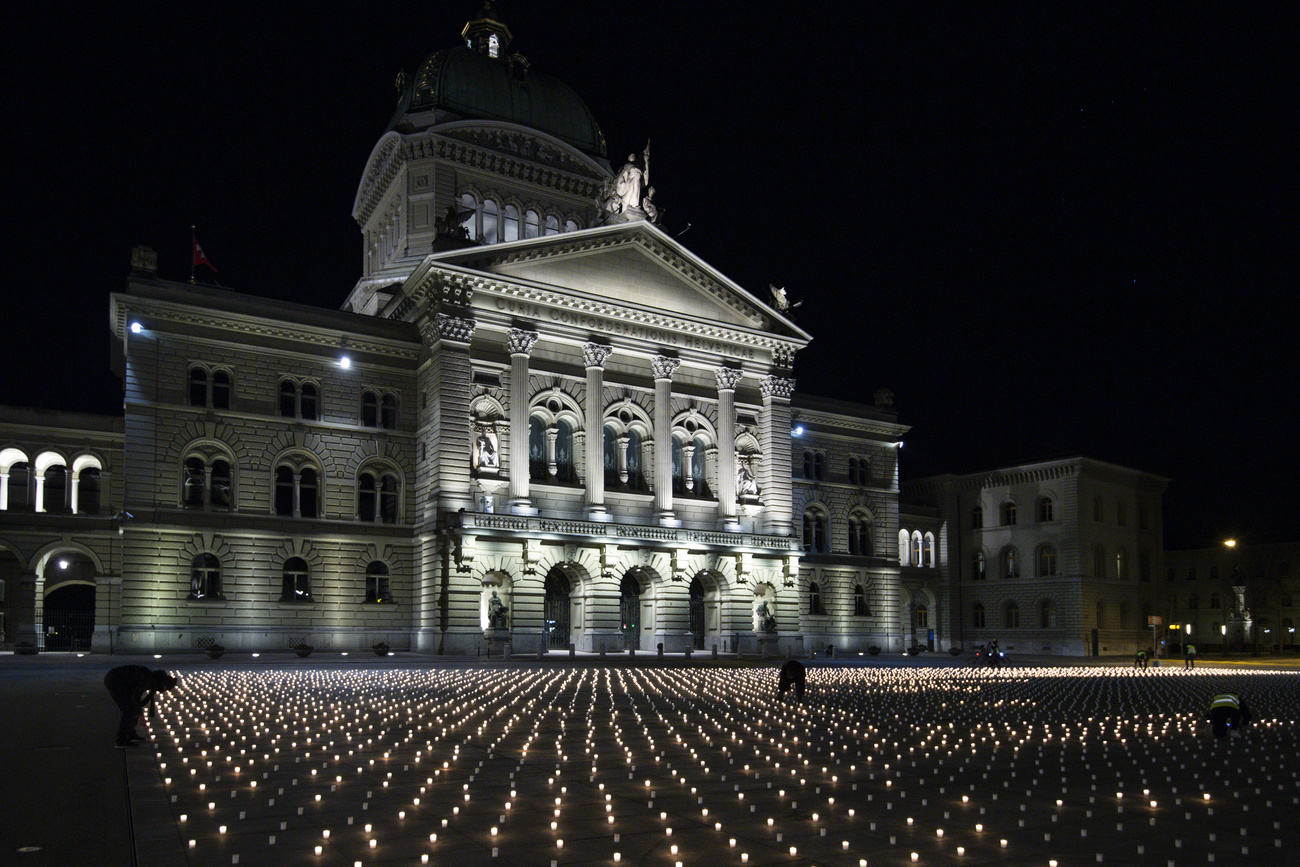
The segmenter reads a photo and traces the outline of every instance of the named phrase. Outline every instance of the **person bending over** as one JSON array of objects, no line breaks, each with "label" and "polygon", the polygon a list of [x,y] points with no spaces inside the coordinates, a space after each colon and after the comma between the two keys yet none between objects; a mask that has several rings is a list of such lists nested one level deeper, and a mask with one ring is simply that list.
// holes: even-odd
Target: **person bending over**
[{"label": "person bending over", "polygon": [[141,720],[146,706],[150,709],[151,718],[156,718],[156,697],[158,692],[170,690],[176,686],[177,679],[163,670],[151,670],[141,665],[125,665],[116,667],[107,672],[104,679],[105,685],[121,713],[116,736],[116,747],[123,748],[136,746],[140,743],[135,732],[136,722]]}]

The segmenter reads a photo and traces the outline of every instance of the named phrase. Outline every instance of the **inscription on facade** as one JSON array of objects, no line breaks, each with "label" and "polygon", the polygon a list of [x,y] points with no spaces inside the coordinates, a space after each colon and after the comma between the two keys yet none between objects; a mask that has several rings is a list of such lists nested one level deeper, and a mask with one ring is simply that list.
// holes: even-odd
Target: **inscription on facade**
[{"label": "inscription on facade", "polygon": [[668,346],[678,347],[734,357],[752,359],[756,357],[754,348],[719,342],[705,338],[670,330],[645,326],[623,321],[607,319],[573,311],[546,308],[539,305],[498,298],[496,302],[496,309],[538,320],[545,320],[592,330],[616,334]]}]

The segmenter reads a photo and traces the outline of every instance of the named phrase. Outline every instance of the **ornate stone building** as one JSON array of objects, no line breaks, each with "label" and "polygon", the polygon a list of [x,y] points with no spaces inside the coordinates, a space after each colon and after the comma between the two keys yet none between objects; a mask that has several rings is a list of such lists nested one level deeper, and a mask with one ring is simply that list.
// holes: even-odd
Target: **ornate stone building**
[{"label": "ornate stone building", "polygon": [[[127,288],[111,296],[110,317],[125,394],[122,418],[0,412],[0,572],[4,641],[103,651],[185,651],[220,643],[233,649],[364,648],[379,640],[397,649],[466,654],[512,650],[788,652],[941,649],[1015,631],[1032,651],[1083,652],[1095,627],[1105,648],[1126,648],[1146,605],[1142,589],[1159,556],[1159,479],[1081,459],[976,476],[923,479],[900,519],[897,451],[905,431],[885,390],[871,406],[822,400],[795,392],[794,357],[812,338],[793,321],[783,289],[754,294],[717,271],[657,227],[648,148],[614,171],[597,122],[574,91],[510,52],[510,30],[488,14],[466,25],[460,45],[433,53],[401,86],[398,109],[367,160],[352,208],[364,241],[361,274],[339,311],[291,304],[160,279],[151,250],[136,249]],[[70,628],[54,598],[75,589],[93,610]],[[1087,523],[1081,518],[1094,496],[1131,516]],[[976,502],[989,523],[969,527]],[[1022,520],[995,520],[1009,503]],[[985,573],[962,572],[978,553]]]},{"label": "ornate stone building", "polygon": [[[842,447],[872,463],[871,476],[837,486],[791,485],[805,458],[790,451],[794,358],[811,338],[790,319],[782,292],[769,303],[726,278],[657,227],[648,150],[614,171],[598,126],[577,94],[509,52],[510,30],[489,14],[465,26],[462,45],[433,53],[402,86],[399,107],[364,168],[352,212],[364,238],[363,275],[336,312],[159,279],[151,250],[137,249],[127,288],[112,295],[110,316],[126,391],[120,436],[50,459],[74,474],[90,459],[114,481],[95,525],[102,537],[83,578],[95,588],[95,649],[182,650],[218,643],[238,649],[286,648],[300,642],[349,649],[382,640],[392,647],[455,653],[573,647],[585,651],[799,651],[807,639],[853,647],[886,642],[898,571],[888,561],[888,531],[896,525],[897,473],[892,445],[902,431],[890,409],[801,403],[804,422],[839,474]],[[53,507],[11,509],[4,518],[35,533],[0,539],[13,558],[11,583],[26,602],[11,618],[8,639],[44,632],[42,550],[59,547],[50,522],[69,509],[66,497]],[[809,507],[831,520],[836,556],[804,568],[797,522]],[[11,465],[28,465],[41,446],[6,451]],[[8,482],[42,494],[39,459],[35,476]],[[840,518],[859,528],[849,555]]]}]

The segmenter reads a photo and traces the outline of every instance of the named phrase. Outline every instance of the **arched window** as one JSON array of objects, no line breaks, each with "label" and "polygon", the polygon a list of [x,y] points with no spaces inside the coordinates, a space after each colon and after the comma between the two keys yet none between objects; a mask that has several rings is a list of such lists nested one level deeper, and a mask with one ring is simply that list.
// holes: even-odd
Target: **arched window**
[{"label": "arched window", "polygon": [[816,582],[810,582],[808,590],[809,606],[809,615],[821,615],[825,613],[822,606],[820,588]]},{"label": "arched window", "polygon": [[924,628],[928,627],[928,607],[923,604],[917,604],[914,610],[915,622],[915,626],[919,628]]},{"label": "arched window", "polygon": [[691,458],[691,488],[697,496],[706,497],[713,496],[708,483],[709,457],[709,444],[705,438],[697,435],[692,442],[694,449]]},{"label": "arched window", "polygon": [[870,616],[870,612],[867,606],[864,590],[861,584],[854,586],[854,610],[853,612],[855,616]]},{"label": "arched window", "polygon": [[924,563],[923,556],[923,537],[919,531],[913,531],[911,538],[911,548],[910,565],[921,567]]},{"label": "arched window", "polygon": [[1105,600],[1098,600],[1096,604],[1096,622],[1097,628],[1109,628],[1110,625],[1108,621],[1107,608]]},{"label": "arched window", "polygon": [[986,620],[985,609],[983,604],[977,602],[972,605],[971,616],[971,623],[972,627],[977,629],[984,628]]},{"label": "arched window", "polygon": [[379,397],[376,392],[369,390],[365,390],[362,395],[361,418],[361,426],[374,428],[379,426]]},{"label": "arched window", "polygon": [[226,510],[231,509],[232,499],[232,476],[229,462],[221,458],[214,459],[209,465],[200,456],[189,456],[184,462],[182,489],[182,506],[188,509],[203,509]]},{"label": "arched window", "polygon": [[1143,582],[1151,582],[1151,558],[1149,552],[1142,550],[1139,554],[1139,580]]},{"label": "arched window", "polygon": [[1126,553],[1125,548],[1119,548],[1116,552],[1116,579],[1122,581],[1128,579]]},{"label": "arched window", "polygon": [[904,529],[900,529],[898,536],[898,555],[900,567],[910,565],[910,534]]},{"label": "arched window", "polygon": [[1106,561],[1104,548],[1100,543],[1094,547],[1093,556],[1093,563],[1094,577],[1101,579],[1106,578]]},{"label": "arched window", "polygon": [[972,560],[972,580],[984,580],[987,576],[987,564],[985,555],[982,550],[978,550],[973,553]]},{"label": "arched window", "polygon": [[1048,629],[1056,626],[1055,606],[1053,600],[1043,600],[1040,605],[1040,628]]},{"label": "arched window", "polygon": [[216,409],[230,409],[231,381],[230,374],[223,370],[217,370],[212,373],[211,394],[211,406]]},{"label": "arched window", "polygon": [[556,468],[556,481],[563,484],[573,483],[576,478],[576,470],[574,452],[574,431],[572,423],[565,419],[559,419],[556,424],[555,452],[554,457]]},{"label": "arched window", "polygon": [[870,516],[864,513],[855,513],[850,516],[849,523],[849,554],[859,556],[871,556],[874,552],[873,528]]},{"label": "arched window", "polygon": [[280,601],[289,602],[301,602],[310,601],[312,597],[308,565],[305,560],[299,557],[293,557],[284,562],[282,574],[282,593]]},{"label": "arched window", "polygon": [[530,209],[525,212],[524,227],[524,238],[528,239],[537,238],[540,233],[540,224],[539,215],[537,211]]},{"label": "arched window", "polygon": [[1050,544],[1043,544],[1037,550],[1035,573],[1037,577],[1048,577],[1058,575],[1058,561],[1057,552],[1054,546]]},{"label": "arched window", "polygon": [[858,460],[856,456],[850,456],[848,459],[848,479],[850,484],[858,484]]},{"label": "arched window", "polygon": [[512,204],[507,204],[504,209],[503,224],[503,235],[502,240],[506,242],[519,240],[520,236],[520,217],[518,208]]},{"label": "arched window", "polygon": [[630,489],[643,492],[647,487],[643,472],[642,437],[636,429],[629,429],[626,435],[628,443],[627,448],[626,463],[628,478],[627,484]]},{"label": "arched window", "polygon": [[578,225],[575,221],[571,219],[567,219],[564,224],[564,232],[573,232],[578,230]]},{"label": "arched window", "polygon": [[393,602],[390,592],[389,579],[389,566],[381,561],[373,561],[367,565],[365,577],[365,598],[363,602],[377,604],[389,603]]},{"label": "arched window", "polygon": [[972,510],[972,521],[971,523],[972,529],[983,529],[984,523],[984,518],[982,506],[976,505]]},{"label": "arched window", "polygon": [[550,480],[547,463],[546,450],[546,425],[542,418],[533,415],[529,420],[529,454],[529,476],[531,481],[546,482]]},{"label": "arched window", "polygon": [[369,472],[362,472],[358,479],[358,491],[357,514],[358,519],[362,521],[373,522],[377,520],[378,490],[377,492],[378,483],[375,475]]},{"label": "arched window", "polygon": [[559,219],[553,215],[547,215],[545,222],[545,236],[556,235],[560,233]]},{"label": "arched window", "polygon": [[221,571],[220,562],[216,556],[209,553],[199,554],[192,562],[189,599],[224,599],[221,584]]},{"label": "arched window", "polygon": [[1001,509],[1001,524],[1004,526],[1011,526],[1016,524],[1016,515],[1017,511],[1015,502],[1007,501],[1002,504]]},{"label": "arched window", "polygon": [[98,514],[101,506],[101,470],[96,467],[85,467],[78,473],[78,494],[76,506],[76,511],[81,514]]},{"label": "arched window", "polygon": [[298,470],[287,464],[281,464],[275,468],[275,487],[274,508],[277,516],[313,518],[318,517],[318,476],[316,470],[310,467],[304,467]]},{"label": "arched window", "polygon": [[296,382],[287,379],[281,381],[279,392],[279,413],[281,417],[293,418],[297,416],[298,408],[298,388]]},{"label": "arched window", "polygon": [[1018,628],[1020,624],[1019,619],[1019,609],[1017,603],[1013,602],[1009,602],[1005,604],[1004,613],[1004,627],[1009,629]]},{"label": "arched window", "polygon": [[67,487],[68,477],[66,465],[56,464],[48,467],[44,470],[42,508],[46,513],[61,513],[67,511]]},{"label": "arched window", "polygon": [[399,488],[397,475],[390,473],[384,473],[379,480],[379,518],[382,523],[391,524],[399,523]]},{"label": "arched window", "polygon": [[199,367],[192,367],[189,372],[188,380],[189,384],[189,405],[195,407],[208,407],[208,373],[206,369]]},{"label": "arched window", "polygon": [[397,401],[394,395],[386,393],[382,395],[380,410],[380,427],[387,430],[395,430],[397,427]]},{"label": "arched window", "polygon": [[1221,608],[1221,599],[1218,592],[1211,592],[1209,599],[1209,607],[1212,609],[1217,610]]},{"label": "arched window", "polygon": [[923,542],[924,546],[923,552],[924,556],[924,565],[933,568],[936,566],[936,557],[935,538],[932,532],[927,532],[924,536]]},{"label": "arched window", "polygon": [[485,244],[495,244],[499,241],[498,224],[498,207],[496,202],[490,198],[484,200],[482,211],[482,239]]},{"label": "arched window", "polygon": [[818,509],[809,507],[803,514],[803,542],[804,550],[811,553],[827,553],[827,520],[825,514]]},{"label": "arched window", "polygon": [[1001,573],[1002,577],[1009,579],[1019,578],[1020,574],[1020,567],[1018,553],[1014,546],[1007,546],[1002,549],[1000,556]]},{"label": "arched window", "polygon": [[814,478],[814,460],[812,451],[806,450],[803,454],[803,478],[810,479]]},{"label": "arched window", "polygon": [[1037,502],[1037,520],[1040,522],[1050,522],[1054,520],[1054,505],[1051,497],[1041,497]]},{"label": "arched window", "polygon": [[299,401],[299,413],[301,418],[305,420],[319,420],[319,410],[318,389],[316,385],[309,383],[304,383],[301,387]]},{"label": "arched window", "polygon": [[606,488],[616,488],[622,484],[620,475],[619,462],[618,432],[611,426],[605,426],[604,431],[604,464],[605,484]]},{"label": "arched window", "polygon": [[1104,505],[1102,497],[1099,495],[1094,497],[1093,504],[1093,521],[1100,522],[1104,521]]},{"label": "arched window", "polygon": [[1190,610],[1197,610],[1199,606],[1199,598],[1197,594],[1193,593],[1188,597],[1187,608]]},{"label": "arched window", "polygon": [[214,459],[210,466],[210,473],[209,504],[212,509],[227,510],[231,508],[232,500],[231,496],[232,482],[230,464],[222,459]]},{"label": "arched window", "polygon": [[817,480],[824,480],[826,476],[826,456],[824,452],[818,451],[814,455],[813,477]]}]

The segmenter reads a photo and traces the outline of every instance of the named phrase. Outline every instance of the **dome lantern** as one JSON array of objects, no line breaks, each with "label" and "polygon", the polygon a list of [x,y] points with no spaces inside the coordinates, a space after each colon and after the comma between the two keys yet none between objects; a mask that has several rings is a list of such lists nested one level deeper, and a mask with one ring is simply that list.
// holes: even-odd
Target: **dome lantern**
[{"label": "dome lantern", "polygon": [[512,38],[512,34],[506,25],[494,16],[491,10],[491,0],[485,0],[483,12],[479,18],[466,23],[461,34],[468,47],[482,55],[492,58],[503,58]]}]

